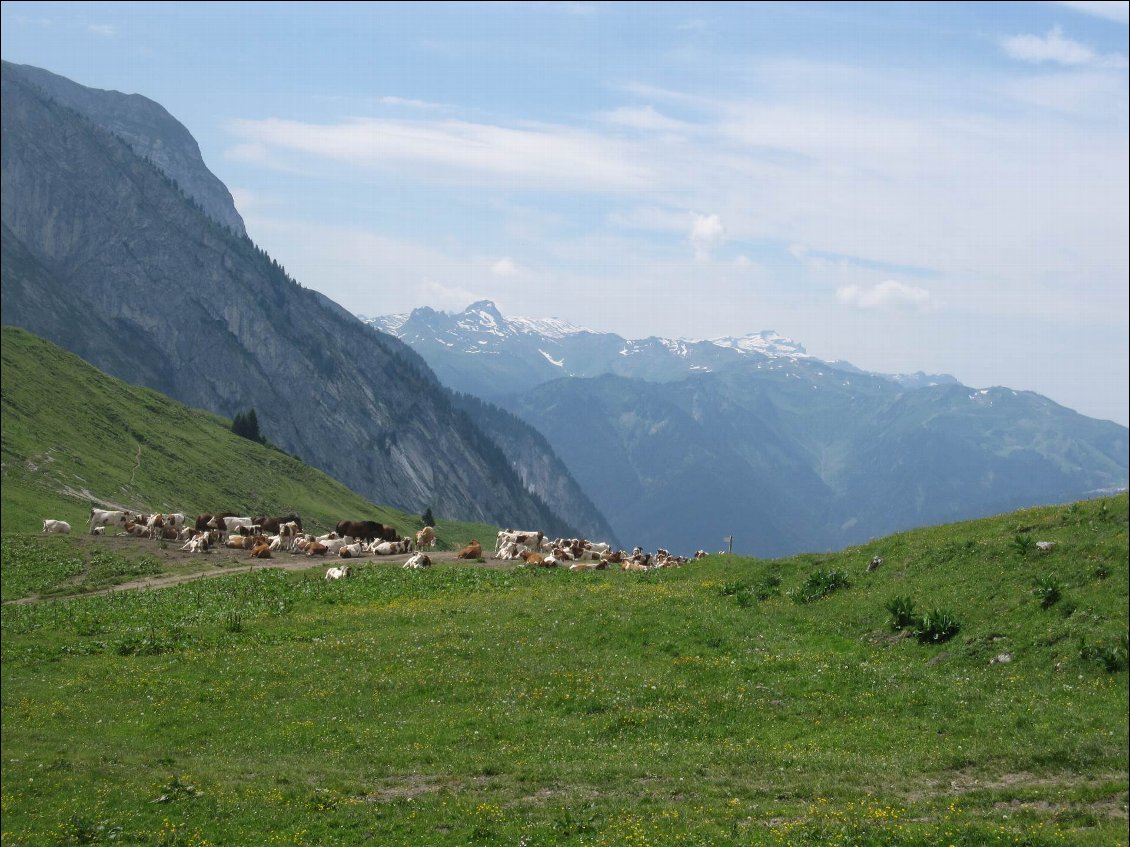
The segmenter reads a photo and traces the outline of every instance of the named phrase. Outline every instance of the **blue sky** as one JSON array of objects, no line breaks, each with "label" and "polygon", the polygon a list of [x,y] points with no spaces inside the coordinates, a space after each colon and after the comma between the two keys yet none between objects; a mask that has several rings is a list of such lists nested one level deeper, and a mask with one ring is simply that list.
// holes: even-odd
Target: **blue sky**
[{"label": "blue sky", "polygon": [[87,86],[140,93],[161,103],[196,136],[207,164],[231,189],[252,237],[302,282],[363,315],[397,312],[424,305],[452,311],[489,297],[507,314],[560,319],[629,336],[712,337],[772,329],[799,340],[815,355],[885,372],[947,372],[975,388],[997,385],[1036,391],[1087,415],[1128,423],[1128,3],[331,4],[55,3],[5,2],[0,9],[3,59],[45,68]]}]

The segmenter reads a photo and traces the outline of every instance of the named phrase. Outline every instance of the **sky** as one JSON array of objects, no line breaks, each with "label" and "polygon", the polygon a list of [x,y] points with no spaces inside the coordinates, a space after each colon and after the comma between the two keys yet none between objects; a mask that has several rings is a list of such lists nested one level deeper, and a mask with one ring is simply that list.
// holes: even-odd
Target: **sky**
[{"label": "sky", "polygon": [[507,315],[556,318],[629,337],[713,338],[776,329],[819,357],[885,373],[950,373],[969,386],[1033,390],[1087,416],[1129,423],[1128,2],[888,3],[459,3],[2,3],[2,58],[47,69],[87,86],[142,94],[165,106],[198,140],[206,165],[230,188],[252,238],[301,282],[362,315],[397,313],[424,306],[452,312],[489,298]]}]

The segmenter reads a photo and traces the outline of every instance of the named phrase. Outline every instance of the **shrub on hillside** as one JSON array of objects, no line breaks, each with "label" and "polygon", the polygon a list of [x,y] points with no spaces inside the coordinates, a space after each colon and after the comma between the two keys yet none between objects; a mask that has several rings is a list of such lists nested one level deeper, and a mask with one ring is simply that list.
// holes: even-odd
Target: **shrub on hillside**
[{"label": "shrub on hillside", "polygon": [[1040,600],[1042,608],[1047,609],[1059,601],[1062,596],[1061,583],[1053,576],[1038,577],[1034,580],[1032,592],[1035,597]]},{"label": "shrub on hillside", "polygon": [[1100,664],[1109,674],[1127,670],[1130,653],[1130,645],[1127,633],[1123,633],[1115,644],[1087,644],[1085,639],[1080,642],[1080,657],[1084,662]]},{"label": "shrub on hillside", "polygon": [[960,631],[960,624],[954,616],[947,610],[934,609],[921,615],[918,620],[914,630],[914,635],[921,644],[934,644],[946,642]]},{"label": "shrub on hillside", "polygon": [[916,613],[912,599],[908,597],[900,596],[894,598],[887,603],[886,608],[891,615],[891,629],[897,631],[911,627],[915,623]]},{"label": "shrub on hillside", "polygon": [[850,587],[850,581],[845,572],[832,570],[828,572],[815,572],[810,575],[805,583],[792,595],[794,600],[799,603],[809,603],[831,594],[838,590]]}]

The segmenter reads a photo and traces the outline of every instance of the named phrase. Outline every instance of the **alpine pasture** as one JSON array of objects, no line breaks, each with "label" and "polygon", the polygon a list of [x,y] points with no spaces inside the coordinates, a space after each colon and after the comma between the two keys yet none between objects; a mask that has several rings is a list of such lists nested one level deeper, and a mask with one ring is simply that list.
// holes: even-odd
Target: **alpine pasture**
[{"label": "alpine pasture", "polygon": [[[2,577],[6,602],[37,595],[57,598],[4,605],[0,619],[3,844],[268,845],[991,845],[1126,844],[1128,788],[1127,653],[1128,586],[1127,497],[1123,495],[903,533],[842,551],[769,561],[718,554],[680,568],[644,573],[440,565],[419,572],[366,560],[351,579],[326,582],[322,563],[298,573],[260,567],[155,590],[60,596],[115,581],[95,570],[162,569],[153,542],[139,541],[136,557],[101,549],[90,536],[41,536],[44,517],[84,526],[78,489],[138,505],[216,508],[231,498],[269,512],[293,508],[324,522],[343,516],[382,518],[372,505],[318,495],[293,459],[249,442],[232,447],[272,469],[228,477],[225,463],[200,464],[225,424],[214,418],[202,441],[157,431],[183,409],[148,391],[115,398],[100,423],[89,422],[75,405],[67,422],[42,420],[44,397],[21,390],[5,329]],[[91,405],[122,384],[82,372]],[[486,529],[454,526],[445,540],[451,547]],[[389,521],[408,531],[417,519],[396,513]]]}]

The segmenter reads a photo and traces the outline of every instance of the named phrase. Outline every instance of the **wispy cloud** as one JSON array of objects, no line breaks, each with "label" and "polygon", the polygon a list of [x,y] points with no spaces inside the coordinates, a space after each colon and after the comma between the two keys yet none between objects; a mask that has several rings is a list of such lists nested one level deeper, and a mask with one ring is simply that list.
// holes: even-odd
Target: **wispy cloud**
[{"label": "wispy cloud", "polygon": [[887,280],[869,288],[858,285],[850,285],[839,288],[837,292],[837,299],[841,304],[861,309],[886,310],[901,310],[928,311],[936,307],[929,291],[920,287],[907,285],[894,280]]},{"label": "wispy cloud", "polygon": [[607,123],[636,129],[658,131],[667,131],[686,130],[692,128],[691,124],[665,116],[650,105],[634,107],[622,107],[602,113],[598,116]]},{"label": "wispy cloud", "polygon": [[380,104],[400,107],[404,107],[426,111],[430,111],[446,109],[451,107],[444,104],[408,98],[404,98],[396,96],[383,96],[379,98]]},{"label": "wispy cloud", "polygon": [[1124,24],[1130,23],[1130,4],[1125,0],[1062,0],[1059,4],[1083,13],[1103,18]]},{"label": "wispy cloud", "polygon": [[491,265],[490,269],[493,274],[497,276],[506,277],[514,276],[519,273],[519,269],[516,263],[510,257],[503,257]]},{"label": "wispy cloud", "polygon": [[1089,47],[1064,35],[1061,28],[1056,26],[1044,36],[1025,34],[1002,38],[1000,44],[1008,56],[1017,60],[1035,63],[1049,62],[1069,66],[1084,66],[1119,69],[1128,67],[1127,56],[1115,54],[1098,55]]},{"label": "wispy cloud", "polygon": [[87,24],[87,31],[100,36],[107,37],[112,37],[116,34],[116,30],[114,26],[109,24]]},{"label": "wispy cloud", "polygon": [[417,167],[417,176],[430,181],[466,184],[487,179],[497,187],[515,186],[573,191],[607,191],[642,190],[653,179],[641,156],[626,142],[566,126],[535,124],[512,127],[456,120],[412,121],[363,118],[334,124],[317,124],[278,119],[235,121],[230,128],[243,140],[235,155],[244,156],[287,153],[297,153],[371,169]]}]

